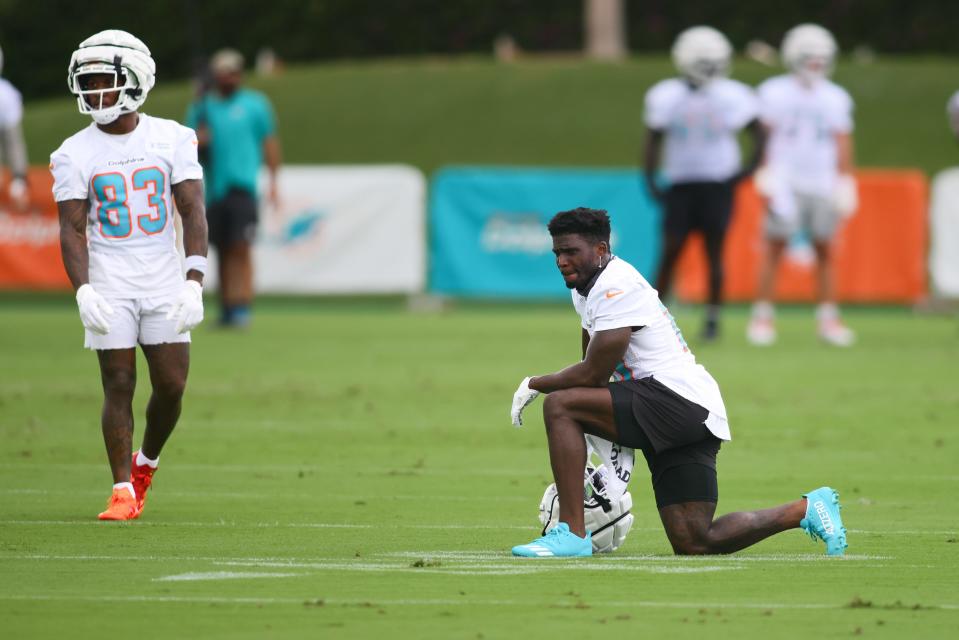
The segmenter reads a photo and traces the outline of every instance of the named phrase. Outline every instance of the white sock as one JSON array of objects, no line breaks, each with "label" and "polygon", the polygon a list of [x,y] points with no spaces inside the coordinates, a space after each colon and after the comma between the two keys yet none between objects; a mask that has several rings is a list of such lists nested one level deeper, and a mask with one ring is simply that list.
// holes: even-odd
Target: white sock
[{"label": "white sock", "polygon": [[774,307],[771,302],[762,300],[755,303],[752,310],[752,316],[757,319],[764,320],[772,320],[775,314]]},{"label": "white sock", "polygon": [[128,490],[133,498],[136,498],[135,490],[131,482],[122,482],[113,484],[113,491],[124,488]]},{"label": "white sock", "polygon": [[821,322],[828,321],[838,320],[839,316],[839,311],[838,306],[834,303],[822,303],[818,306],[816,314],[817,320]]},{"label": "white sock", "polygon": [[150,459],[145,456],[142,451],[138,451],[136,459],[136,466],[142,466],[146,465],[154,469],[158,467],[159,456],[155,459]]}]

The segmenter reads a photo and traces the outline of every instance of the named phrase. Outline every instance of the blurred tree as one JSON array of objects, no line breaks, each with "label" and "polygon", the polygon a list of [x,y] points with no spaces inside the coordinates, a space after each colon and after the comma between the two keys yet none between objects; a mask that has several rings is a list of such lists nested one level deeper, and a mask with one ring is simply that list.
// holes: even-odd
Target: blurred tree
[{"label": "blurred tree", "polygon": [[[583,47],[584,0],[269,0],[191,0],[139,3],[99,0],[93,4],[52,0],[0,0],[0,43],[6,54],[5,74],[29,97],[64,93],[68,58],[80,40],[104,28],[121,28],[133,32],[149,45],[158,63],[158,82],[191,74],[196,56],[228,45],[238,48],[252,61],[258,49],[268,46],[287,61],[463,53],[491,54],[495,38],[508,33],[524,52],[582,51]],[[724,31],[738,49],[757,37],[777,46],[785,30],[803,21],[819,22],[834,32],[845,51],[867,44],[880,52],[918,52],[959,53],[955,27],[959,22],[959,3],[954,0],[806,0],[801,3],[772,3],[767,0],[621,0],[626,18],[625,37],[632,51],[666,51],[679,31],[694,24],[708,24]]]}]

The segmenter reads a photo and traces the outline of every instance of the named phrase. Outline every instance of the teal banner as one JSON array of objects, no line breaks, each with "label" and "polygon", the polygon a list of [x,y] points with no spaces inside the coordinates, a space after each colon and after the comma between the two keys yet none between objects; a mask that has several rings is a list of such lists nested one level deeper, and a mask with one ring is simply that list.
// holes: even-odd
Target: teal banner
[{"label": "teal banner", "polygon": [[463,167],[442,169],[432,180],[429,212],[430,226],[430,257],[429,288],[434,293],[457,296],[526,299],[564,298],[569,294],[555,266],[547,223],[558,212],[582,206],[607,210],[612,221],[612,252],[630,262],[650,281],[655,277],[661,251],[661,208],[647,191],[637,170],[623,169],[572,169]]}]

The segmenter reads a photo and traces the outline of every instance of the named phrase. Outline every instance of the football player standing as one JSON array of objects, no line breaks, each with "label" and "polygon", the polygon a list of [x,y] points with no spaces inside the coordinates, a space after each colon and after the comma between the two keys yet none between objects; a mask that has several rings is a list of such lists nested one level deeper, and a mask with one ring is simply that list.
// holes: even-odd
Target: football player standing
[{"label": "football player standing", "polygon": [[[656,284],[660,297],[665,300],[669,294],[674,267],[690,231],[702,231],[709,267],[708,305],[702,337],[709,341],[718,337],[723,281],[722,255],[724,242],[732,211],[736,184],[755,170],[761,159],[764,134],[758,119],[758,103],[752,88],[728,77],[732,48],[723,34],[710,27],[698,26],[682,31],[672,49],[673,60],[682,77],[667,79],[656,84],[646,93],[644,118],[647,129],[644,151],[645,180],[652,195],[664,203],[663,248]],[[744,128],[751,134],[751,156],[745,167],[741,166],[737,133]],[[663,147],[666,153],[662,169],[669,186],[663,193],[655,180]]]},{"label": "football player standing", "polygon": [[772,303],[776,268],[790,238],[800,231],[808,232],[815,252],[818,295],[817,324],[819,337],[828,344],[845,347],[853,343],[856,335],[841,322],[834,287],[834,237],[843,220],[854,213],[858,205],[857,187],[853,174],[853,101],[844,89],[829,80],[838,47],[831,33],[819,25],[802,24],[787,32],[781,48],[781,55],[790,72],[767,80],[758,87],[762,121],[769,131],[765,162],[757,175],[757,187],[766,200],[767,212],[765,223],[766,251],[760,270],[757,298],[747,330],[747,338],[752,344],[761,346],[773,344],[777,337]]},{"label": "football player standing", "polygon": [[[207,237],[201,169],[197,159],[197,141],[195,132],[174,122],[138,113],[155,81],[155,65],[147,45],[124,30],[104,30],[83,41],[72,55],[68,69],[68,87],[77,97],[79,111],[94,118],[92,124],[65,140],[51,156],[54,195],[59,209],[61,254],[75,293],[85,334],[85,347],[97,352],[104,394],[101,425],[113,479],[113,491],[100,520],[127,520],[139,517],[162,449],[178,419],[188,371],[190,331],[203,320],[202,283],[207,261]],[[132,407],[136,378],[136,345],[143,349],[153,390],[146,409],[146,425],[140,450],[132,454],[133,416]],[[174,203],[182,219],[186,277],[176,246]]]}]

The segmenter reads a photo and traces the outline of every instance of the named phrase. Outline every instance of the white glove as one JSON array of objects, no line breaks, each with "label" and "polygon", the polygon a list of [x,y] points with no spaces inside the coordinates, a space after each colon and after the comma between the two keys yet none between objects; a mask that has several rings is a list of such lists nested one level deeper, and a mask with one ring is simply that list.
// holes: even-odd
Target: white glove
[{"label": "white glove", "polygon": [[772,197],[776,190],[776,177],[767,166],[763,166],[754,172],[754,182],[757,192],[763,197],[767,199]]},{"label": "white glove", "polygon": [[110,325],[107,318],[115,313],[103,297],[89,284],[84,284],[77,290],[76,295],[81,321],[84,327],[91,332],[101,335],[106,335],[110,330]]},{"label": "white glove", "polygon": [[8,188],[10,199],[19,206],[25,206],[28,202],[28,192],[26,180],[20,177],[12,179]]},{"label": "white glove", "polygon": [[755,185],[759,195],[767,201],[766,206],[772,215],[787,221],[793,220],[799,213],[796,198],[788,180],[781,171],[766,165],[757,170],[754,176]]},{"label": "white glove", "polygon": [[524,408],[530,404],[541,392],[529,388],[530,376],[523,379],[513,397],[511,412],[511,419],[513,426],[519,427],[523,424],[521,415]]},{"label": "white glove", "polygon": [[833,203],[843,219],[851,217],[856,211],[859,205],[857,183],[854,177],[850,174],[841,174],[837,180],[833,195]]},{"label": "white glove", "polygon": [[202,294],[202,286],[194,280],[186,280],[182,289],[166,316],[167,320],[176,320],[176,332],[182,334],[193,329],[202,321],[204,316]]}]

